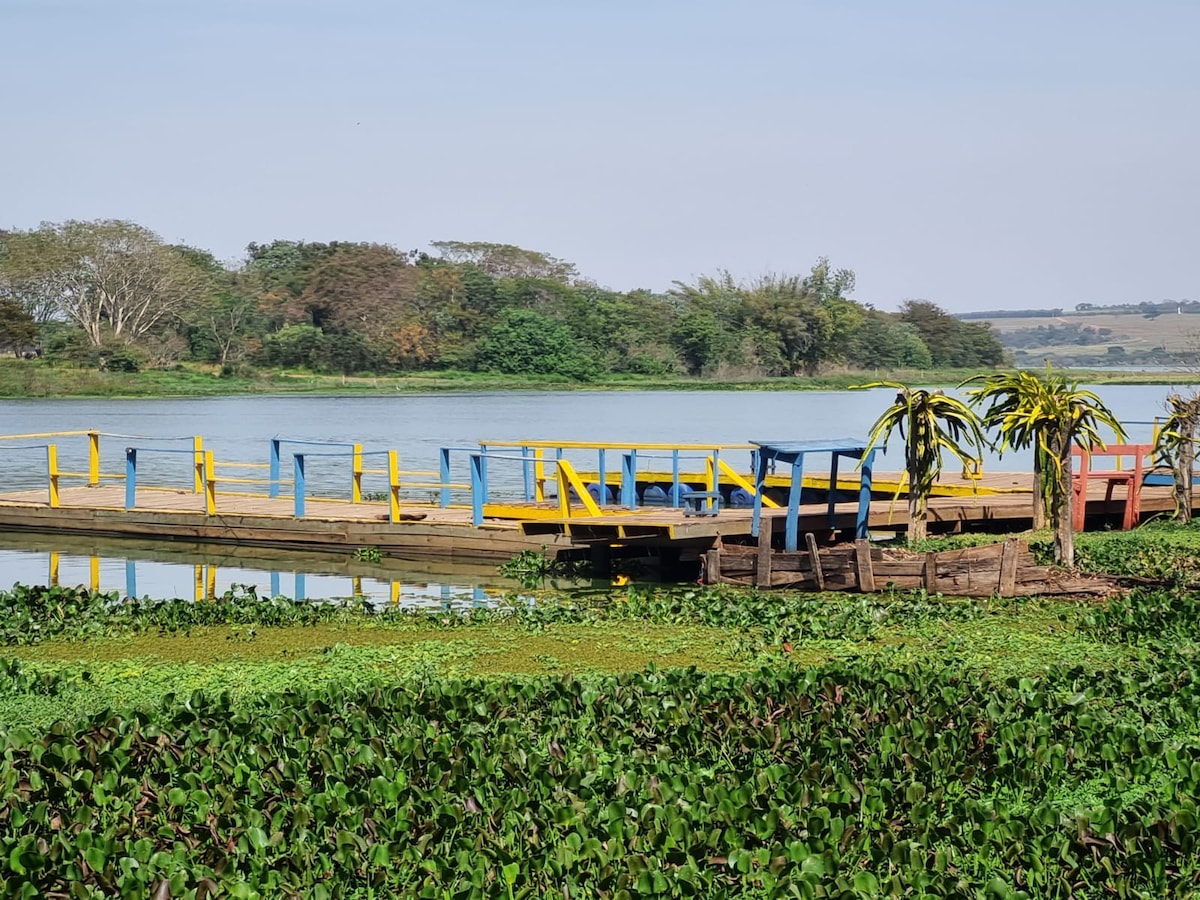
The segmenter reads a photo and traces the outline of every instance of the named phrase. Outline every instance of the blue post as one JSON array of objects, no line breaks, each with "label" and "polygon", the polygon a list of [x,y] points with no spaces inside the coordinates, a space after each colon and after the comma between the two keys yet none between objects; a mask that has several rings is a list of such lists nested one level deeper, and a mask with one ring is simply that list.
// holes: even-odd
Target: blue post
[{"label": "blue post", "polygon": [[789,490],[788,509],[786,521],[785,550],[795,552],[798,548],[798,519],[802,490],[803,468],[804,453],[798,453],[792,464],[792,476]]},{"label": "blue post", "polygon": [[137,448],[130,447],[126,449],[126,479],[125,508],[130,510],[135,508],[136,504],[135,500],[136,496],[136,472]]},{"label": "blue post", "polygon": [[861,482],[859,496],[859,504],[856,523],[856,539],[867,539],[871,496],[872,478],[872,467],[876,451],[873,449],[862,458],[861,471]]},{"label": "blue post", "polygon": [[622,455],[621,496],[621,504],[630,509],[636,508],[637,497],[636,484],[636,450]]},{"label": "blue post", "polygon": [[838,471],[840,453],[836,451],[832,452],[830,483],[827,512],[828,516],[828,526],[832,531],[835,527],[835,505],[837,489]]},{"label": "blue post", "polygon": [[277,497],[279,493],[280,471],[280,451],[281,441],[277,438],[273,438],[270,443],[270,456],[269,454],[270,470],[269,497],[273,498]]},{"label": "blue post", "polygon": [[294,588],[294,600],[302,600],[306,599],[306,575],[302,572],[295,573]]},{"label": "blue post", "polygon": [[276,571],[272,571],[270,574],[270,590],[272,598],[280,596],[280,574]]},{"label": "blue post", "polygon": [[440,482],[443,485],[440,492],[440,506],[444,508],[450,505],[450,488],[446,486],[450,481],[450,448],[440,448]]},{"label": "blue post", "polygon": [[483,505],[485,497],[485,489],[483,469],[483,456],[479,453],[471,453],[470,458],[470,475],[473,523],[475,527],[480,527],[483,522]]},{"label": "blue post", "polygon": [[534,493],[532,483],[531,470],[533,466],[529,447],[523,445],[520,449],[522,460],[522,472],[525,502],[532,502],[534,498]]},{"label": "blue post", "polygon": [[758,538],[760,530],[762,504],[766,475],[766,466],[765,459],[760,450],[755,450],[752,454],[752,465],[755,483],[755,490],[751,536]]},{"label": "blue post", "polygon": [[294,456],[294,516],[301,519],[305,514],[305,503],[306,489],[304,455],[297,452]]},{"label": "blue post", "polygon": [[125,563],[126,597],[137,598],[136,567],[134,560],[127,559]]},{"label": "blue post", "polygon": [[672,450],[672,489],[671,493],[672,507],[679,508],[681,504],[680,497],[681,494],[679,476],[679,449]]},{"label": "blue post", "polygon": [[487,450],[486,445],[480,445],[482,457],[480,463],[480,473],[483,495],[485,499],[488,495],[488,479]]},{"label": "blue post", "polygon": [[606,463],[606,451],[603,447],[598,450],[598,468],[599,490],[598,505],[602,506],[606,504],[607,492]]}]

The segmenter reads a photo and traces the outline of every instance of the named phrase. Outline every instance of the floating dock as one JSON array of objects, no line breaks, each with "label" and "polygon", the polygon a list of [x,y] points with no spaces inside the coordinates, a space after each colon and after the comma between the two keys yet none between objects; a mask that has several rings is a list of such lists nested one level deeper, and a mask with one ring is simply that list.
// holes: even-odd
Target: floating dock
[{"label": "floating dock", "polygon": [[[693,562],[715,547],[756,543],[765,519],[779,548],[799,551],[801,535],[812,534],[822,543],[904,531],[908,523],[900,475],[872,472],[873,456],[860,441],[760,442],[731,447],[691,444],[585,444],[553,441],[481,442],[478,446],[442,449],[437,469],[402,471],[395,451],[369,451],[357,445],[271,439],[267,462],[220,462],[198,437],[179,449],[95,431],[0,437],[0,531],[74,534],[272,547],[346,554],[367,546],[393,557],[501,561],[527,549],[604,561],[624,555]],[[1032,510],[1031,475],[1019,473],[945,473],[929,504],[930,532],[973,530],[1014,531],[1029,527]],[[1141,484],[1142,468],[1134,479],[1118,462],[1117,470],[1092,473],[1083,484],[1085,524],[1125,524],[1174,509],[1170,487]],[[45,487],[4,490],[9,449],[43,455]],[[314,485],[312,470],[317,461],[344,469],[344,496],[325,496]],[[58,443],[81,436],[87,444],[78,472],[59,469]],[[173,477],[147,474],[145,460],[155,454],[174,465]],[[123,466],[106,465],[99,448],[116,436]],[[576,469],[567,453],[597,453],[596,466]],[[739,471],[727,461],[745,452],[751,470]],[[646,505],[653,487],[662,505]]]}]

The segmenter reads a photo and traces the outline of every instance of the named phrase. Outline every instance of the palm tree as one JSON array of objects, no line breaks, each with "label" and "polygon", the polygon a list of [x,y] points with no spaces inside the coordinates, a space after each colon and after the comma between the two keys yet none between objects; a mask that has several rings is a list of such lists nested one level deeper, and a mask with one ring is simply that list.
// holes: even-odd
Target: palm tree
[{"label": "palm tree", "polygon": [[1183,523],[1190,522],[1193,505],[1193,484],[1195,461],[1196,432],[1200,424],[1200,393],[1194,392],[1186,396],[1176,392],[1167,396],[1165,405],[1169,415],[1155,438],[1155,457],[1170,467],[1173,474],[1173,494],[1176,506],[1175,515],[1176,520]]},{"label": "palm tree", "polygon": [[905,472],[908,482],[909,527],[907,539],[911,542],[923,539],[927,532],[928,500],[934,484],[943,470],[943,453],[948,452],[966,468],[977,460],[979,450],[985,441],[979,417],[967,403],[938,391],[914,389],[898,382],[880,381],[855,387],[859,389],[885,387],[897,390],[895,402],[880,415],[874,424],[868,440],[868,452],[879,444],[885,445],[893,431],[898,429],[905,443]]},{"label": "palm tree", "polygon": [[1009,449],[1033,448],[1035,473],[1035,525],[1039,502],[1048,508],[1054,529],[1055,560],[1061,565],[1074,567],[1074,549],[1072,511],[1072,447],[1077,446],[1086,451],[1106,446],[1100,435],[1100,428],[1110,429],[1118,440],[1126,440],[1125,432],[1115,416],[1094,393],[1047,368],[1046,374],[1040,377],[1028,372],[1005,373],[968,379],[964,384],[979,381],[982,385],[968,391],[973,404],[990,404],[982,417],[984,427],[998,430],[997,451],[1002,454]]}]

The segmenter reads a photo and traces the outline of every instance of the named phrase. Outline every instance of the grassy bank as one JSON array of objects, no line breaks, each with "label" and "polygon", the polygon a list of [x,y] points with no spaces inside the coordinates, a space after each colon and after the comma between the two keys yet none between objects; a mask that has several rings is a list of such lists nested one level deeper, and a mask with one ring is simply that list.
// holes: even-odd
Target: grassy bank
[{"label": "grassy bank", "polygon": [[[435,372],[396,376],[335,376],[293,371],[261,371],[253,375],[222,376],[208,368],[191,366],[173,370],[154,370],[138,373],[115,373],[48,365],[40,361],[0,360],[0,398],[100,397],[173,397],[295,393],[314,394],[372,394],[520,390],[760,390],[780,391],[844,389],[880,378],[894,379],[914,384],[952,386],[977,373],[973,370],[931,370],[887,372],[836,373],[816,377],[724,379],[679,377],[613,377],[582,383],[549,376],[518,377],[469,372]],[[1169,384],[1195,380],[1192,373],[1101,372],[1077,371],[1071,376],[1092,384]]]}]

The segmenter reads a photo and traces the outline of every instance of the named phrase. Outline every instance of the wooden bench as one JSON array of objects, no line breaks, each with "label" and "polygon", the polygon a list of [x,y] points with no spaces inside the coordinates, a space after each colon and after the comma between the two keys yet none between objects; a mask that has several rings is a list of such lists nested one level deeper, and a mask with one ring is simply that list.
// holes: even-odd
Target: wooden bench
[{"label": "wooden bench", "polygon": [[694,491],[686,491],[679,496],[684,503],[684,516],[716,516],[719,512],[721,500],[720,492]]},{"label": "wooden bench", "polygon": [[[1136,526],[1140,518],[1140,494],[1145,471],[1145,461],[1153,457],[1154,448],[1153,444],[1127,444],[1111,446],[1087,452],[1075,447],[1072,452],[1076,471],[1072,472],[1073,492],[1073,527],[1077,532],[1084,529],[1089,481],[1106,481],[1105,504],[1112,500],[1114,488],[1122,484],[1126,489],[1122,529],[1129,530]],[[1116,469],[1101,470],[1092,468],[1092,458],[1098,456],[1116,458]],[[1122,457],[1132,457],[1132,468],[1125,468],[1122,463]]]}]

